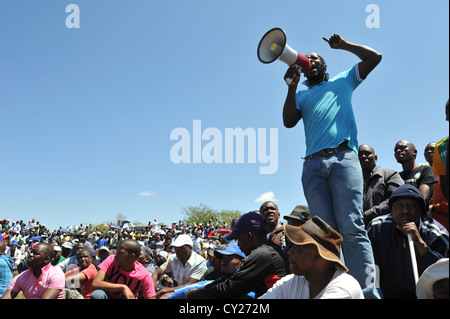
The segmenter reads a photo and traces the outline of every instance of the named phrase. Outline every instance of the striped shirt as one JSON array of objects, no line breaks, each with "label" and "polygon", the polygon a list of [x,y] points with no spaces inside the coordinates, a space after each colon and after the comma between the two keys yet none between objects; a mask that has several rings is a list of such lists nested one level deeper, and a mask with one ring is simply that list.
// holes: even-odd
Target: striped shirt
[{"label": "striped shirt", "polygon": [[[174,255],[170,258],[169,263],[166,269],[166,272],[172,272],[174,280],[180,285],[186,284],[190,278],[196,279],[200,281],[207,269],[206,262],[204,258],[198,254],[192,251],[191,255],[185,265]],[[160,266],[163,270],[167,262]]]}]

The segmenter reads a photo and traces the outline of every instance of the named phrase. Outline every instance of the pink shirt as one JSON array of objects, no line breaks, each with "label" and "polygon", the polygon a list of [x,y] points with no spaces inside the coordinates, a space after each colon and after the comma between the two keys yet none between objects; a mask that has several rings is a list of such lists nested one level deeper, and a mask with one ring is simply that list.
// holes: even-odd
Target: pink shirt
[{"label": "pink shirt", "polygon": [[42,273],[37,279],[34,275],[31,269],[26,270],[14,278],[11,282],[8,289],[12,291],[18,292],[22,291],[26,299],[40,299],[45,292],[47,288],[62,289],[57,299],[64,299],[65,287],[65,277],[61,268],[48,264],[42,268]]},{"label": "pink shirt", "polygon": [[[99,266],[100,269],[106,272],[105,281],[112,283],[123,284],[127,285],[137,298],[139,292],[142,291],[144,298],[150,298],[155,296],[156,294],[154,289],[152,277],[149,271],[140,263],[136,261],[133,270],[128,272],[123,270],[117,265],[114,262],[115,255],[109,255]],[[113,293],[108,293],[108,296],[113,299],[123,299],[124,297],[122,292],[115,292]]]}]

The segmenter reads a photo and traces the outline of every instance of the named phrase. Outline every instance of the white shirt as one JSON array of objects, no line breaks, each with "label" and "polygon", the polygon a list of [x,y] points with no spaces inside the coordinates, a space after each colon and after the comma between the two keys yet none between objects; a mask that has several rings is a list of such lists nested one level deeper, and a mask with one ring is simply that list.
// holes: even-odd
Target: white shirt
[{"label": "white shirt", "polygon": [[21,227],[20,223],[16,223],[12,228],[13,233],[20,233],[21,229]]},{"label": "white shirt", "polygon": [[5,254],[10,257],[13,258],[14,262],[14,263],[16,267],[17,268],[23,258],[21,249],[18,245],[16,248],[14,254],[14,256],[11,255],[11,251],[10,247],[7,246],[6,249]]},{"label": "white shirt", "polygon": [[[193,278],[199,281],[203,276],[207,269],[206,265],[206,261],[203,257],[196,253],[192,251],[191,256],[184,266],[175,254],[171,257],[167,268],[166,269],[167,272],[172,272],[174,279],[177,281],[178,285],[183,285],[188,282],[189,278]],[[163,270],[167,262],[160,266]]]},{"label": "white shirt", "polygon": [[193,240],[193,244],[192,249],[194,252],[198,252],[202,250],[203,239],[200,237],[194,237]]},{"label": "white shirt", "polygon": [[[356,279],[341,270],[337,270],[328,285],[313,299],[364,299],[364,296],[360,286]],[[263,295],[258,299],[310,299],[309,284],[305,277],[291,274],[279,279],[272,288],[271,288]]]}]

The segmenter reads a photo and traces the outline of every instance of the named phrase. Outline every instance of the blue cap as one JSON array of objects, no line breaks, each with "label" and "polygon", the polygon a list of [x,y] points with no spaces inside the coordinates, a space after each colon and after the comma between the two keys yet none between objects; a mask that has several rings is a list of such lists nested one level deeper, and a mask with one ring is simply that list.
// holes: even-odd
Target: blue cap
[{"label": "blue cap", "polygon": [[237,243],[237,242],[234,241],[230,243],[226,249],[222,250],[218,250],[214,251],[216,252],[223,255],[231,255],[236,254],[240,256],[245,259],[246,257],[246,256],[240,249]]},{"label": "blue cap", "polygon": [[12,240],[10,245],[18,245],[18,241],[16,240]]}]

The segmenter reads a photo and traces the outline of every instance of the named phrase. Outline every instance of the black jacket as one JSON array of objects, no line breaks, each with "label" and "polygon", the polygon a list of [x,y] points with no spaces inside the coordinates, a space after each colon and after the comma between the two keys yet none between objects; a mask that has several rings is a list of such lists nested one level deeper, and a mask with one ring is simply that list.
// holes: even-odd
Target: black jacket
[{"label": "black jacket", "polygon": [[[369,238],[371,241],[374,255],[375,263],[379,270],[380,287],[385,299],[401,299],[416,298],[414,275],[408,241],[396,227],[392,214],[388,214],[377,218],[372,221],[367,230]],[[429,248],[428,253],[421,257],[415,250],[418,272],[420,276],[427,267],[433,264],[439,259],[448,257],[449,241],[448,233],[444,227],[428,216],[422,215],[418,229],[421,237],[425,242]]]},{"label": "black jacket", "polygon": [[255,298],[257,298],[265,293],[276,281],[289,273],[289,266],[286,254],[282,251],[280,247],[269,241],[268,242],[252,251],[245,261],[240,269],[228,279],[215,285],[209,285],[192,292],[187,295],[187,299],[217,299],[222,298],[226,299],[241,298],[245,298],[249,292],[255,292]]},{"label": "black jacket", "polygon": [[389,214],[390,212],[388,205],[388,200],[395,189],[404,184],[404,181],[397,171],[390,169],[385,169],[377,165],[373,170],[370,177],[364,181],[364,196],[363,203],[364,219],[366,226],[373,218],[383,215]]}]

